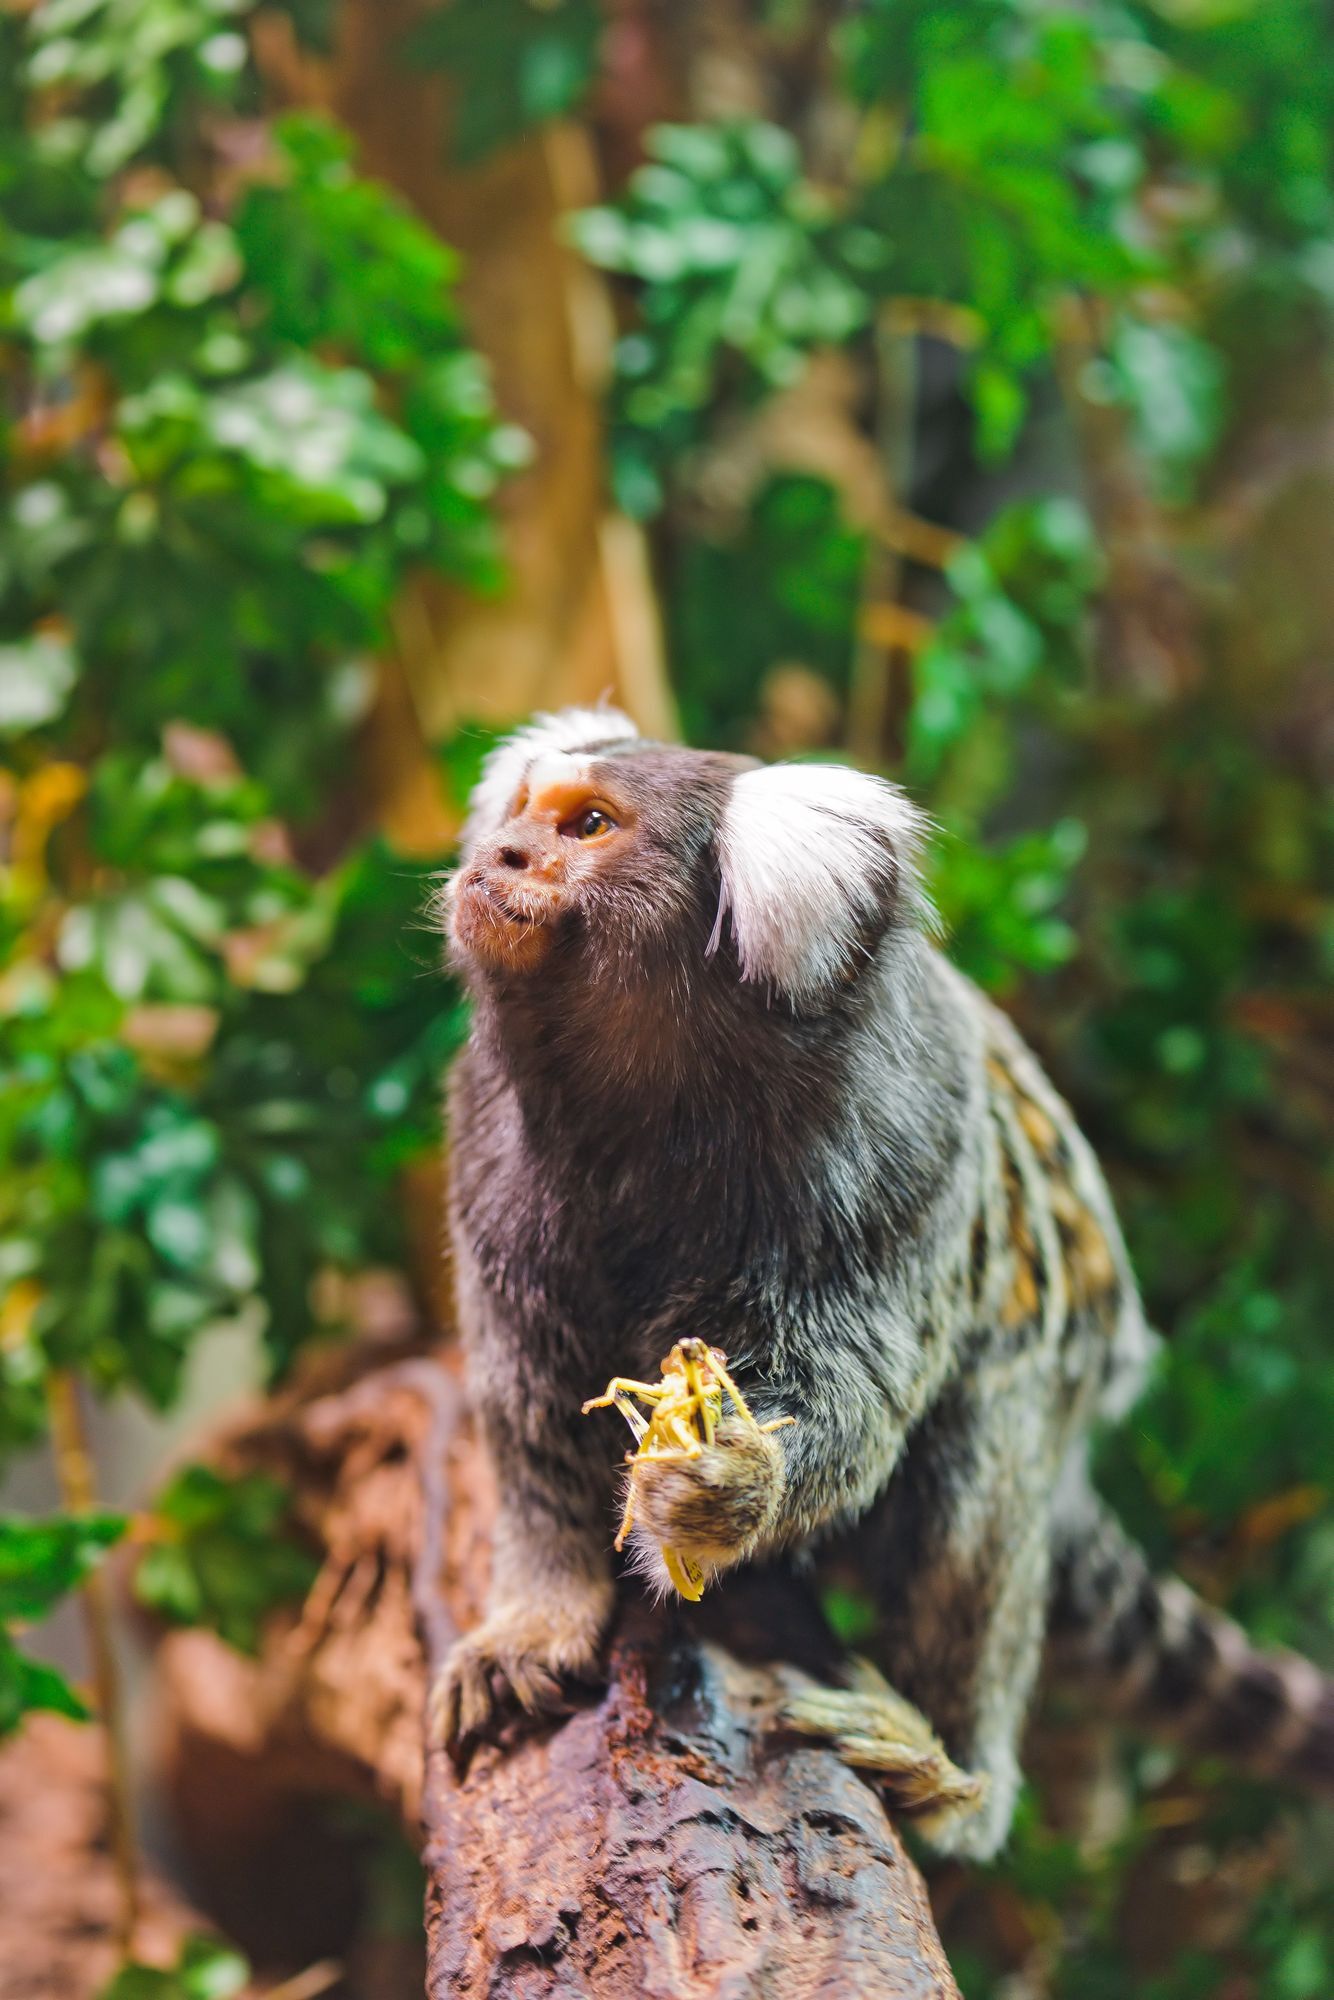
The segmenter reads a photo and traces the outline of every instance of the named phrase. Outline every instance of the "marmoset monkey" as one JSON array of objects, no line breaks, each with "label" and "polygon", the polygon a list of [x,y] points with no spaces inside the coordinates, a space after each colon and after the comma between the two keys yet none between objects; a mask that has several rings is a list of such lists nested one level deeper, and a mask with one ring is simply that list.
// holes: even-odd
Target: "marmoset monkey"
[{"label": "marmoset monkey", "polygon": [[[1334,1787],[1334,1684],[1292,1656],[1263,1656],[1174,1581],[1159,1587],[1092,1494],[1082,1444],[1094,1415],[1124,1410],[1140,1384],[1151,1342],[1110,1199],[1091,1150],[1013,1027],[934,947],[919,872],[923,817],[894,785],[843,766],[777,765],[643,742],[625,717],[604,708],[540,718],[493,753],[477,788],[445,905],[451,946],[474,999],[473,1036],[453,1071],[451,1223],[461,1323],[478,1407],[501,1477],[489,1615],[456,1646],[435,1693],[436,1728],[453,1747],[487,1729],[498,1698],[541,1709],[564,1676],[593,1670],[610,1613],[620,1444],[580,1407],[613,1373],[652,1377],[673,1343],[693,1335],[722,1350],[757,1419],[796,1418],[770,1434],[727,1425],[697,1457],[638,1468],[634,1544],[640,1566],[665,1590],[664,1545],[713,1578],[748,1557],[798,1549],[852,1523],[881,1619],[872,1650],[895,1691],[926,1714],[957,1764],[983,1782],[929,1820],[941,1848],[986,1857],[1005,1839],[1019,1782],[1018,1745],[1048,1629],[1116,1694],[1178,1722],[1190,1743]],[[820,1724],[852,1760],[876,1719],[865,1687],[829,1693]]]}]

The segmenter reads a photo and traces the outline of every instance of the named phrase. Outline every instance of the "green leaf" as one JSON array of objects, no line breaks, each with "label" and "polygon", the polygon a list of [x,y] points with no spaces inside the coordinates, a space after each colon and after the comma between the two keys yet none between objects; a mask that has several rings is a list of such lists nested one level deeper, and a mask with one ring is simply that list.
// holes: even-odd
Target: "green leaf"
[{"label": "green leaf", "polygon": [[0,646],[0,735],[15,735],[46,726],[61,716],[76,682],[78,670],[75,655],[67,641],[48,634],[37,633],[24,640]]},{"label": "green leaf", "polygon": [[77,339],[101,320],[146,312],[160,296],[157,258],[141,249],[114,243],[69,253],[18,288],[13,299],[17,324],[41,344],[57,346]]},{"label": "green leaf", "polygon": [[1210,344],[1182,326],[1148,324],[1125,317],[1118,328],[1112,346],[1113,377],[1122,400],[1131,408],[1140,449],[1155,472],[1158,487],[1168,498],[1189,499],[1195,472],[1217,441],[1226,411],[1222,358]]},{"label": "green leaf", "polygon": [[255,482],[258,498],[306,526],[347,526],[378,522],[386,512],[390,489],[416,480],[425,468],[415,443],[376,410],[374,382],[358,369],[329,369],[302,357],[236,387],[207,394],[183,377],[166,377],[120,407],[123,443],[146,478],[173,477],[183,496],[204,494],[232,460]]},{"label": "green leaf", "polygon": [[855,1648],[871,1640],[880,1626],[881,1614],[874,1600],[866,1594],[841,1587],[831,1586],[822,1591],[820,1599],[821,1610],[831,1630],[842,1645]]},{"label": "green leaf", "polygon": [[174,188],[160,196],[151,206],[128,215],[105,243],[77,247],[46,259],[42,269],[15,288],[12,305],[15,324],[39,346],[63,353],[75,342],[145,315],[164,304],[181,308],[197,307],[232,288],[241,270],[232,232],[218,221],[202,221],[199,200],[183,188]]},{"label": "green leaf", "polygon": [[249,190],[234,223],[249,281],[267,304],[273,331],[282,340],[306,349],[333,345],[382,369],[412,368],[460,346],[460,329],[452,291],[459,261],[388,188],[354,175],[348,137],[329,121],[310,114],[290,114],[274,123],[279,181]]},{"label": "green leaf", "polygon": [[5,1631],[0,1628],[0,1739],[13,1732],[26,1714],[40,1711],[58,1714],[72,1720],[88,1720],[90,1711],[60,1671],[47,1663],[33,1660],[19,1650]]},{"label": "green leaf", "polygon": [[[695,539],[681,555],[674,587],[667,600],[677,693],[690,739],[743,746],[747,725],[758,704],[781,702],[785,677],[818,730],[832,726],[829,711],[849,682],[855,642],[855,619],[863,587],[869,537],[846,519],[840,494],[827,481],[791,472],[775,476],[757,491],[744,521],[729,532]],[[725,677],[716,670],[720,655],[729,663]]]},{"label": "green leaf", "polygon": [[276,1606],[303,1596],[318,1569],[313,1557],[289,1535],[289,1493],[279,1482],[259,1473],[229,1478],[204,1465],[183,1467],[156,1496],[153,1513],[160,1526],[159,1539],[149,1547],[136,1569],[135,1588],[139,1600],[175,1624],[206,1624],[242,1651],[257,1652],[264,1618]]},{"label": "green leaf", "polygon": [[15,1729],[28,1711],[43,1710],[81,1720],[87,1718],[88,1709],[65,1678],[54,1666],[32,1659],[19,1650],[6,1626],[40,1619],[81,1582],[128,1526],[123,1516],[103,1513],[35,1519],[0,1514],[0,1738]]},{"label": "green leaf", "polygon": [[1074,930],[1055,913],[1069,892],[1071,878],[1087,846],[1085,829],[1078,821],[1064,820],[1051,829],[981,846],[975,843],[942,843],[932,886],[955,961],[985,988],[1002,992],[1014,984],[1017,972],[1044,973],[1069,961],[1079,945]]},{"label": "green leaf", "polygon": [[99,1996],[99,2000],[231,2000],[250,1983],[250,1966],[243,1955],[218,1939],[196,1934],[185,1941],[173,1968],[157,1968],[135,1962],[123,1965]]},{"label": "green leaf", "polygon": [[979,450],[985,459],[1000,460],[1007,456],[1016,442],[1027,407],[1027,397],[1022,381],[1013,370],[994,360],[982,359],[974,368],[971,379],[972,394],[977,417]]},{"label": "green leaf", "polygon": [[43,1520],[0,1514],[0,1622],[29,1621],[42,1617],[96,1565],[105,1551],[125,1533],[127,1517],[108,1512],[78,1516],[55,1516]]}]

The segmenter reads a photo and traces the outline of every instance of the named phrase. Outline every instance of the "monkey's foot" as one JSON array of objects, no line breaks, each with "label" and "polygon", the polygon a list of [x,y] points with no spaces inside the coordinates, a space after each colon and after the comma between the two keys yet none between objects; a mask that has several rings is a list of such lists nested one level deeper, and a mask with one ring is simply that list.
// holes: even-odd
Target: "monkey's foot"
[{"label": "monkey's foot", "polygon": [[966,1773],[954,1764],[924,1716],[890,1686],[870,1663],[860,1659],[852,1665],[853,1686],[839,1689],[805,1681],[787,1697],[777,1719],[780,1728],[824,1741],[850,1766],[873,1776],[893,1806],[909,1814],[928,1838],[936,1838],[957,1821],[978,1812],[986,1796],[987,1778]]},{"label": "monkey's foot", "polygon": [[566,1601],[504,1607],[455,1642],[431,1690],[427,1710],[428,1741],[444,1745],[458,1764],[466,1761],[469,1750],[479,1740],[494,1731],[513,1704],[529,1714],[556,1712],[566,1706],[561,1677],[589,1677],[596,1667],[610,1599],[610,1590],[582,1596],[572,1593]]}]

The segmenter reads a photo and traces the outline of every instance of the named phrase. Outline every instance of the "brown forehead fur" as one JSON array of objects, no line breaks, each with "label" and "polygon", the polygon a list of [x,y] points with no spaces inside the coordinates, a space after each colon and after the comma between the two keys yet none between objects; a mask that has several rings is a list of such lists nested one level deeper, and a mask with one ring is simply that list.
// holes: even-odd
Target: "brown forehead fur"
[{"label": "brown forehead fur", "polygon": [[730,784],[741,772],[758,767],[758,759],[743,755],[696,750],[635,740],[586,760],[590,788],[606,793],[609,802],[617,797],[660,816],[683,810],[693,796],[722,807]]}]

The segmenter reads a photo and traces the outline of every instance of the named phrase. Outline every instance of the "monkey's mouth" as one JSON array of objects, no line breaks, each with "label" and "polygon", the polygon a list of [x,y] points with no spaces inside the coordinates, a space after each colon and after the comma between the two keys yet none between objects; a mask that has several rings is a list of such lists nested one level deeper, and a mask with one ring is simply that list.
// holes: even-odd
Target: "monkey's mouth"
[{"label": "monkey's mouth", "polygon": [[494,970],[532,970],[545,956],[564,902],[559,890],[543,884],[499,878],[494,871],[469,870],[459,879],[454,893],[451,929],[455,944],[468,955]]}]

